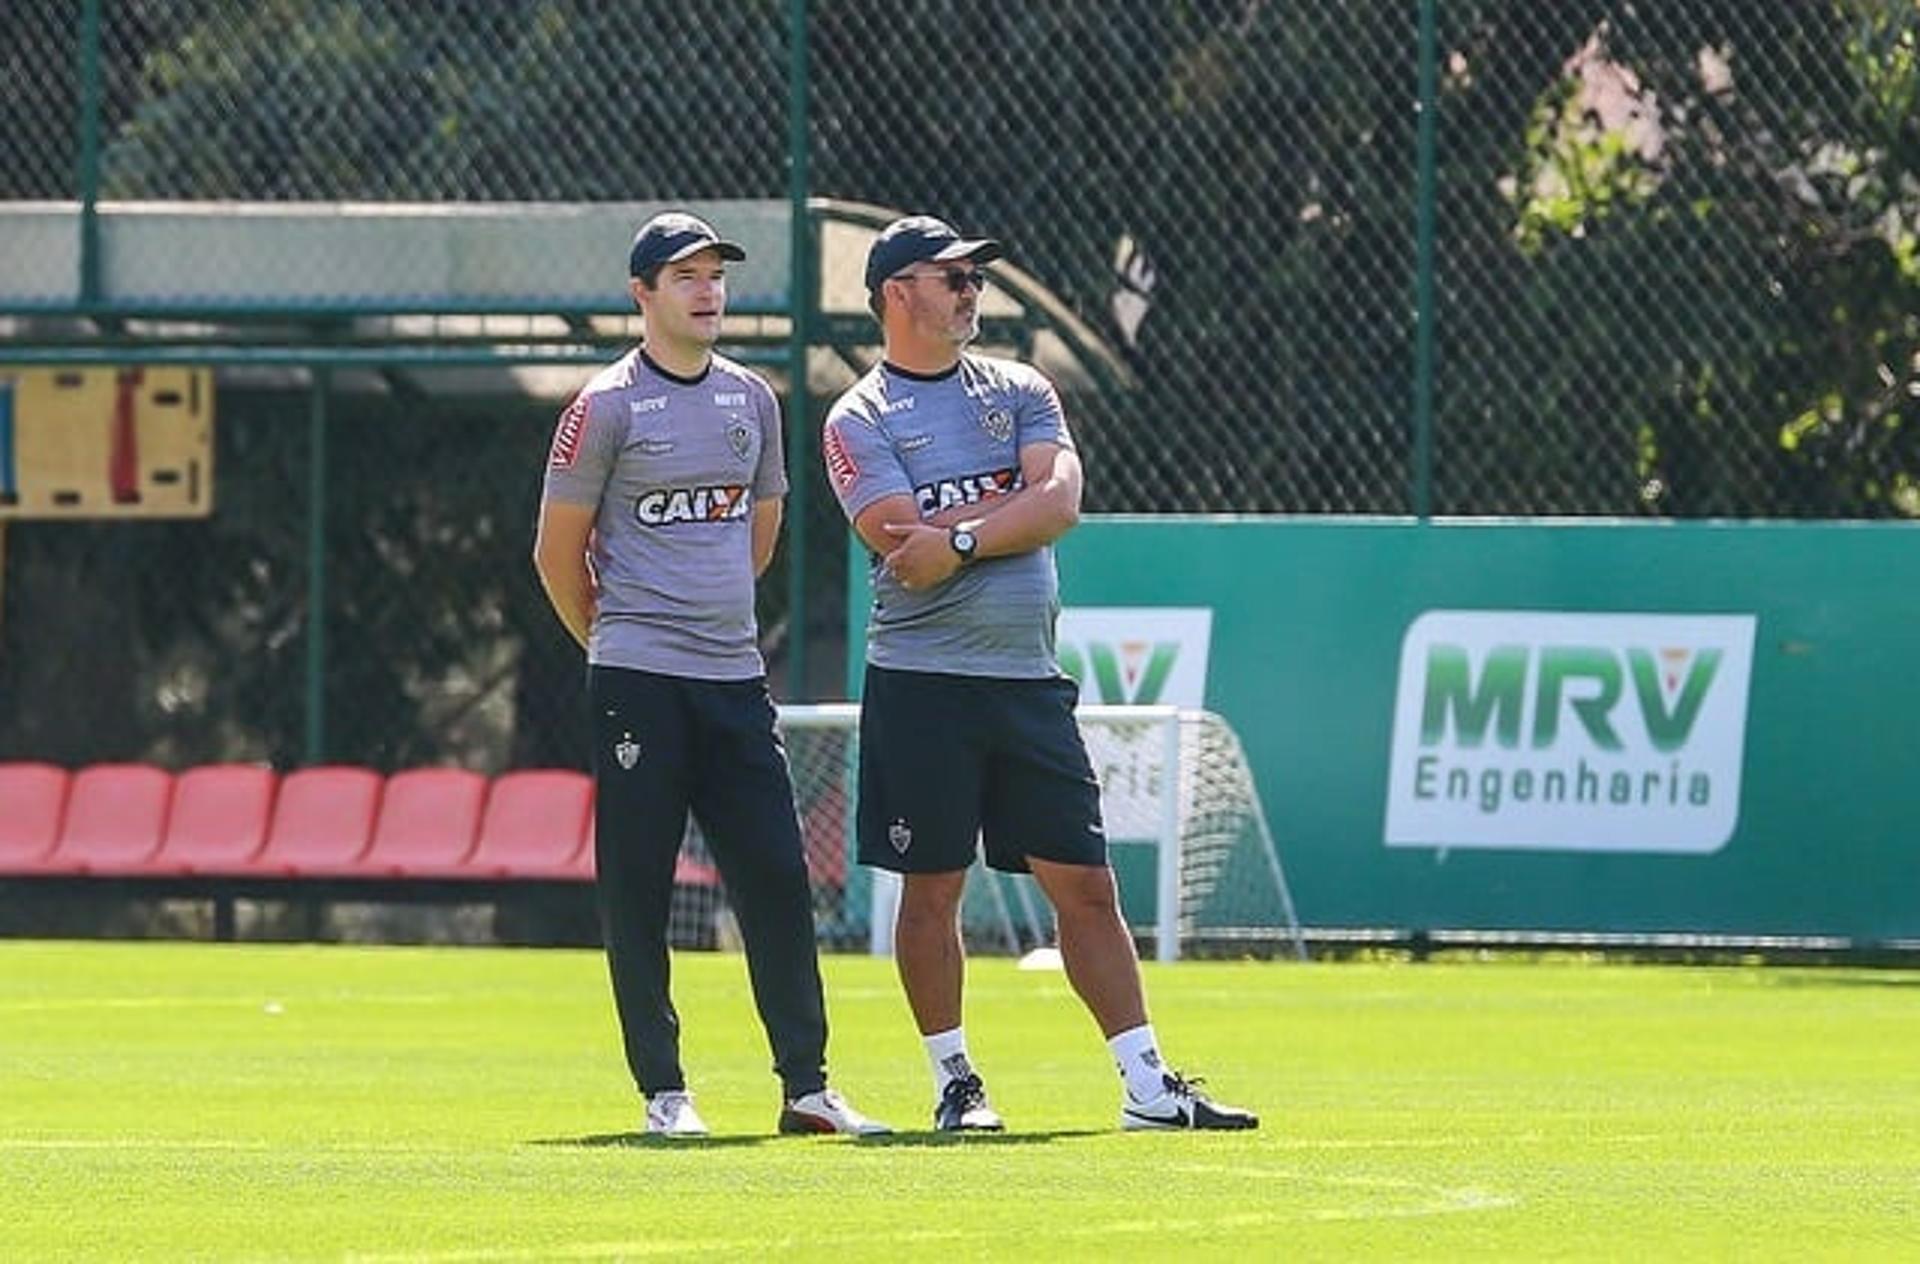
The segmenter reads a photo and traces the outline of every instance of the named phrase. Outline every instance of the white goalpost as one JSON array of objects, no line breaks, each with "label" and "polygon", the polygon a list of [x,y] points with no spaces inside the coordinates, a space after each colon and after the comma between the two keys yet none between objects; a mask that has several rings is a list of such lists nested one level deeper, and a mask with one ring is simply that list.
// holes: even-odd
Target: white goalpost
[{"label": "white goalpost", "polygon": [[[1102,810],[1126,919],[1139,935],[1152,937],[1155,957],[1170,962],[1195,949],[1214,951],[1284,950],[1304,959],[1305,946],[1280,858],[1243,750],[1226,721],[1212,712],[1168,706],[1083,705],[1076,711],[1102,790]],[[819,934],[824,946],[890,954],[899,880],[890,874],[860,868],[853,859],[858,747],[858,703],[783,705],[779,710],[807,852]],[[1029,878],[978,870],[970,876],[962,926],[972,946],[1018,954],[1054,943],[1049,907]],[[698,857],[705,847],[695,828],[687,843]],[[711,914],[721,914],[717,892]]]}]

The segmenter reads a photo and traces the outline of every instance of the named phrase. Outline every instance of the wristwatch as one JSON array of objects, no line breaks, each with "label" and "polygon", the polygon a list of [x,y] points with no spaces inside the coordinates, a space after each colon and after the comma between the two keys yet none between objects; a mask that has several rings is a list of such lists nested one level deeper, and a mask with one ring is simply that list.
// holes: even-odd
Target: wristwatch
[{"label": "wristwatch", "polygon": [[954,527],[949,530],[949,541],[952,548],[959,557],[963,565],[970,563],[974,560],[977,547],[977,540],[973,531],[962,527]]}]

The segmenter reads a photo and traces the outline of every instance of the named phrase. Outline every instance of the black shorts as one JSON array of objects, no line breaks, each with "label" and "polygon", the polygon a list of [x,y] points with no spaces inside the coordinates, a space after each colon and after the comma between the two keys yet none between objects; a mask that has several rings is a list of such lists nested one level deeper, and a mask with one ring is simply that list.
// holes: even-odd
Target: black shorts
[{"label": "black shorts", "polygon": [[1006,872],[1028,872],[1028,857],[1069,864],[1106,865],[1108,861],[1098,784],[1073,713],[1079,689],[1070,678],[1008,679],[870,668],[866,672],[860,723],[858,854],[862,864],[899,872],[953,872],[969,867],[982,847],[988,866]]}]

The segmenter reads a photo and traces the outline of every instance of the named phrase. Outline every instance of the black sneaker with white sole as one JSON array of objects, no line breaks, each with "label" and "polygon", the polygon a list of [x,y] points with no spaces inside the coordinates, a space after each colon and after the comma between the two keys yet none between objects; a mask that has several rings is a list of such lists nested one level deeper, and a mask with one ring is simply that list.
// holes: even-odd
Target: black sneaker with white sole
[{"label": "black sneaker with white sole", "polygon": [[1002,1119],[989,1105],[983,1083],[978,1074],[970,1074],[949,1080],[933,1113],[936,1130],[948,1132],[1000,1132],[1004,1127]]},{"label": "black sneaker with white sole", "polygon": [[1122,1106],[1121,1127],[1125,1130],[1250,1130],[1259,1127],[1258,1117],[1247,1110],[1214,1102],[1199,1091],[1200,1078],[1187,1079],[1174,1071],[1163,1075],[1163,1093],[1147,1101],[1137,1101],[1129,1093]]}]

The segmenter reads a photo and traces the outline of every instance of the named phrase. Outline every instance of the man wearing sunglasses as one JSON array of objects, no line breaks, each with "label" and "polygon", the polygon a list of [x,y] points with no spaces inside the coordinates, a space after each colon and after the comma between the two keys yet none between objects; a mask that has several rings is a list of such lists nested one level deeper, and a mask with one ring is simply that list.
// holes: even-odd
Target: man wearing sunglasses
[{"label": "man wearing sunglasses", "polygon": [[978,332],[985,265],[1002,256],[999,242],[964,238],[940,219],[915,215],[889,224],[869,249],[865,276],[870,308],[882,329],[885,358],[842,395],[824,423],[823,450],[828,477],[851,524],[871,552],[873,596],[860,727],[858,846],[860,862],[904,875],[895,935],[897,969],[935,1074],[935,1124],[946,1131],[998,1131],[1002,1126],[968,1053],[962,1023],[964,960],[958,917],[966,876],[979,850],[992,869],[1032,873],[1055,910],[1067,977],[1105,1035],[1124,1082],[1120,1124],[1126,1129],[1246,1129],[1258,1126],[1254,1114],[1211,1101],[1163,1061],[1150,1023],[1132,938],[1120,915],[1099,806],[1099,789],[1072,711],[1079,691],[1057,666],[1054,637],[1058,592],[1052,543],[1078,522],[1082,468],[1052,383],[1031,366],[966,351]]},{"label": "man wearing sunglasses", "polygon": [[597,896],[629,1071],[646,1100],[646,1132],[675,1138],[704,1136],[708,1129],[693,1105],[679,1056],[679,1021],[669,993],[668,921],[675,865],[690,809],[704,830],[742,928],[753,994],[786,1094],[777,1125],[781,1132],[885,1133],[825,1084],[826,1024],[808,880],[790,780],[756,638],[753,588],[774,554],[786,486],[778,401],[759,374],[714,353],[726,306],[726,265],[745,253],[694,216],[669,211],[643,225],[629,251],[629,291],[645,318],[645,343],[596,375],[562,413],[550,449],[535,549],[535,566],[559,619],[588,652],[593,726]]}]

